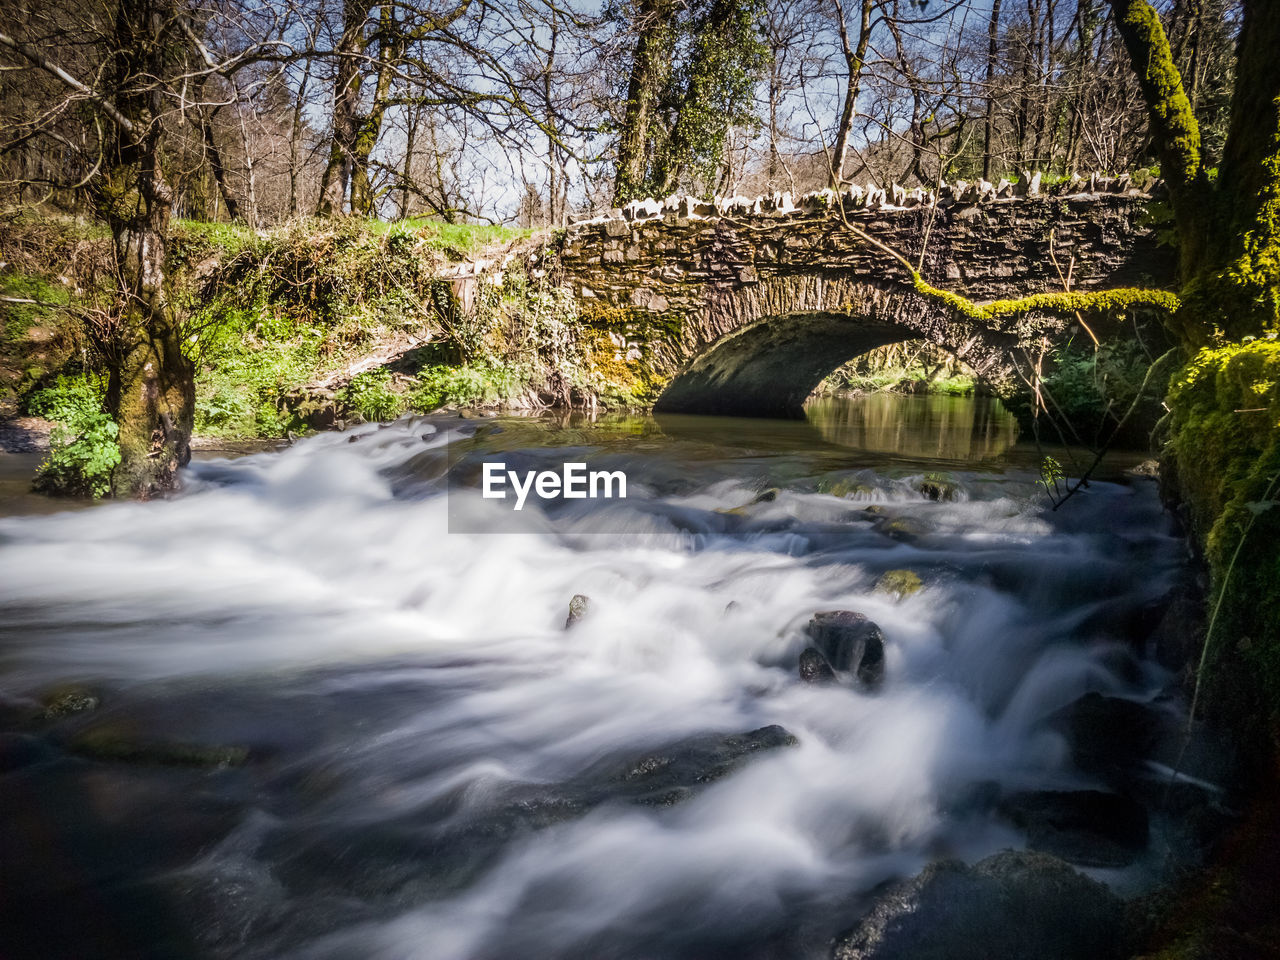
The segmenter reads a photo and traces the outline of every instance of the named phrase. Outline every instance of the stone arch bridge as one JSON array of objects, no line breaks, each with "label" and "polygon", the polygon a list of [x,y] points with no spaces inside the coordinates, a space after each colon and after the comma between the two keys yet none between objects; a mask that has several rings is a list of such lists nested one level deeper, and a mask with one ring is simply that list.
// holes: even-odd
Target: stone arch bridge
[{"label": "stone arch bridge", "polygon": [[[857,233],[862,232],[905,256],[930,284],[982,302],[1061,290],[1067,277],[1073,290],[1167,286],[1173,279],[1174,258],[1144,214],[1152,193],[1133,187],[1127,178],[1076,180],[1046,194],[1038,191],[1038,176],[1019,197],[1007,184],[959,184],[934,192],[853,188],[839,195],[825,190],[793,200],[787,195],[702,202],[688,197],[633,202],[625,209],[571,227],[547,250],[531,258],[531,269],[571,288],[585,306],[668,332],[645,345],[655,369],[672,378],[654,407],[660,411],[756,416],[799,416],[806,397],[833,369],[868,350],[903,340],[924,339],[943,346],[992,384],[1010,377],[1012,350],[1029,337],[1026,323],[1017,329],[978,323],[917,293],[906,268]],[[1046,315],[1032,323],[1035,336],[1062,334],[1069,322]]]}]

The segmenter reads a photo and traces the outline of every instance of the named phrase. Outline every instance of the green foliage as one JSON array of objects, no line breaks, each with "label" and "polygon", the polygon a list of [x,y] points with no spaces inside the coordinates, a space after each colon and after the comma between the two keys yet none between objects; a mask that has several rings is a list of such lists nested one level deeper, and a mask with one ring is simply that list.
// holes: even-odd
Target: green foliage
[{"label": "green foliage", "polygon": [[[300,387],[329,380],[375,345],[431,337],[431,361],[421,383],[399,390],[385,370],[358,375],[333,399],[368,420],[392,419],[409,407],[432,408],[445,404],[491,404],[511,399],[525,387],[554,381],[556,394],[631,396],[641,388],[628,379],[638,376],[633,364],[614,362],[614,346],[603,352],[593,327],[581,318],[569,290],[529,279],[519,267],[481,277],[466,310],[456,297],[450,280],[439,276],[442,257],[521,237],[525,230],[411,220],[387,224],[347,217],[336,221],[306,221],[265,233],[238,227],[184,225],[172,263],[180,272],[198,270],[186,327],[186,347],[197,368],[196,431],[225,436],[275,436],[304,427],[298,404],[315,406]],[[450,360],[462,363],[455,369],[442,365]]]},{"label": "green foliage", "polygon": [[359,414],[365,421],[374,422],[393,420],[406,410],[406,397],[392,389],[390,372],[385,369],[376,369],[356,375],[337,395],[340,400]]},{"label": "green foliage", "polygon": [[24,406],[28,414],[59,422],[70,423],[84,418],[101,410],[106,385],[101,378],[59,376],[52,385],[35,391],[26,398]]},{"label": "green foliage", "polygon": [[1045,456],[1041,463],[1038,482],[1048,492],[1052,495],[1057,495],[1065,478],[1061,465],[1056,459],[1050,456]]},{"label": "green foliage", "polygon": [[694,0],[682,4],[620,3],[606,8],[606,16],[643,38],[644,54],[648,59],[647,87],[635,92],[647,109],[635,112],[648,118],[646,129],[633,131],[644,145],[645,172],[633,182],[626,178],[618,184],[617,204],[647,196],[664,196],[691,177],[707,195],[715,189],[724,154],[724,142],[731,126],[757,126],[753,89],[770,57],[757,25],[765,14],[763,0]]},{"label": "green foliage", "polygon": [[53,386],[36,391],[27,398],[26,407],[29,412],[57,422],[50,436],[50,453],[39,469],[36,484],[37,489],[62,495],[102,497],[109,492],[111,474],[120,461],[117,425],[102,408],[103,385],[100,381],[85,377],[74,378],[60,377]]},{"label": "green foliage", "polygon": [[281,437],[286,429],[298,426],[279,414],[282,398],[293,388],[311,378],[321,364],[318,333],[310,328],[290,325],[273,314],[259,321],[235,310],[223,314],[223,323],[206,330],[207,340],[198,343],[202,363],[197,376],[196,405],[196,430],[201,433],[234,437]]},{"label": "green foliage", "polygon": [[470,256],[489,247],[507,244],[517,239],[522,239],[532,234],[532,230],[501,225],[444,223],[430,218],[419,217],[389,222],[367,220],[367,227],[371,233],[385,235],[393,249],[421,242],[427,248],[441,251],[459,259]]},{"label": "green foliage", "polygon": [[[333,222],[302,222],[265,233],[225,225],[187,232],[175,243],[174,265],[199,264],[213,256],[218,265],[193,291],[185,345],[197,368],[196,430],[228,436],[277,436],[301,426],[288,412],[290,395],[302,385],[321,378],[361,355],[376,341],[411,333],[418,335],[437,318],[429,292],[434,288],[437,255],[421,229],[407,223],[384,225],[350,218]],[[353,395],[373,413],[377,396],[356,386]]]},{"label": "green foliage", "polygon": [[421,373],[418,386],[412,395],[411,401],[414,408],[426,412],[448,405],[459,406],[477,406],[498,403],[512,399],[519,393],[522,379],[518,371],[508,367],[482,362],[456,366],[434,365],[424,368]]},{"label": "green foliage", "polygon": [[0,260],[6,261],[0,271],[0,383],[0,410],[12,412],[11,402],[48,383],[53,375],[79,370],[90,350],[83,324],[83,310],[109,298],[114,287],[114,276],[103,269],[110,246],[99,234],[69,219],[10,214],[0,220]]},{"label": "green foliage", "polygon": [[219,252],[224,255],[233,255],[254,244],[260,235],[254,229],[239,223],[216,222],[182,219],[173,221],[173,243],[178,250],[197,249],[206,253]]},{"label": "green foliage", "polygon": [[872,350],[846,363],[825,378],[817,391],[822,394],[849,392],[866,393],[886,391],[953,396],[969,396],[975,391],[975,381],[964,366],[943,349],[920,341],[908,341]]},{"label": "green foliage", "polygon": [[[1151,361],[1138,344],[1131,341],[1106,342],[1096,349],[1072,345],[1055,351],[1051,356],[1042,386],[1051,397],[1051,411],[1075,424],[1082,433],[1085,428],[1099,429],[1109,421],[1113,423],[1127,411],[1141,387]],[[1138,422],[1150,425],[1156,419],[1165,383],[1148,385],[1148,399],[1136,414]]]},{"label": "green foliage", "polygon": [[961,374],[955,376],[939,379],[930,383],[930,392],[953,396],[969,396],[973,394],[976,384],[973,377]]},{"label": "green foliage", "polygon": [[[25,337],[29,328],[35,324],[48,320],[61,308],[65,308],[70,302],[70,293],[64,285],[51,283],[40,276],[18,273],[0,275],[0,295],[9,299],[0,304],[4,322],[0,330],[0,337],[7,341],[15,341]],[[17,302],[30,300],[35,303]]]},{"label": "green foliage", "polygon": [[758,124],[752,96],[757,78],[770,58],[768,48],[761,40],[756,25],[765,12],[762,0],[696,0],[688,5],[688,54],[674,72],[660,100],[661,110],[667,115],[670,133],[665,149],[655,159],[655,195],[666,194],[686,171],[710,190],[715,186],[723,157],[725,136],[731,126]]}]

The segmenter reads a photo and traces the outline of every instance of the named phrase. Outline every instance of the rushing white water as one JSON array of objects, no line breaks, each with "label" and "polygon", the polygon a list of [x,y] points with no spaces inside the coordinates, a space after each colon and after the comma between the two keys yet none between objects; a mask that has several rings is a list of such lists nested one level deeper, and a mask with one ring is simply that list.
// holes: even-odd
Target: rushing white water
[{"label": "rushing white water", "polygon": [[[83,723],[122,724],[128,735],[204,744],[236,744],[251,751],[243,768],[167,771],[164,776],[70,757],[66,784],[88,796],[136,797],[88,814],[143,832],[168,809],[181,821],[186,799],[217,806],[216,823],[191,826],[189,841],[130,867],[124,881],[161,900],[179,930],[214,955],[430,959],[817,956],[834,930],[850,926],[879,882],[908,874],[941,855],[975,859],[1024,838],[971,797],[981,790],[1090,787],[1047,717],[1089,690],[1148,698],[1166,678],[1134,657],[1108,624],[1143,608],[1171,587],[1181,557],[1150,488],[1100,483],[1052,515],[1028,471],[955,471],[960,497],[927,502],[913,487],[934,465],[874,462],[834,447],[815,453],[784,443],[628,438],[602,433],[595,443],[630,473],[629,499],[586,503],[551,519],[534,509],[517,522],[491,504],[455,503],[452,517],[441,482],[442,453],[457,431],[407,423],[309,439],[282,453],[197,464],[182,496],[158,503],[0,521],[1,683],[11,700],[70,680],[101,690],[104,706]],[[725,776],[694,785],[682,803],[639,803],[604,772],[700,734],[741,734],[777,723],[799,741],[753,753]],[[874,619],[886,638],[886,684],[876,693],[799,682],[803,626],[816,610],[851,609]],[[878,574],[899,567],[921,574],[925,588],[901,601],[872,589]],[[558,461],[562,443],[591,446],[590,430],[564,438],[553,430],[530,455]],[[588,616],[565,629],[569,598],[591,598]],[[782,488],[777,498],[733,513],[767,485]],[[530,448],[529,433],[496,434],[492,442]],[[855,489],[842,498],[820,491],[834,476]],[[1123,886],[1142,869],[1097,874]],[[112,779],[100,796],[86,769]],[[462,522],[487,534],[448,533]]]}]

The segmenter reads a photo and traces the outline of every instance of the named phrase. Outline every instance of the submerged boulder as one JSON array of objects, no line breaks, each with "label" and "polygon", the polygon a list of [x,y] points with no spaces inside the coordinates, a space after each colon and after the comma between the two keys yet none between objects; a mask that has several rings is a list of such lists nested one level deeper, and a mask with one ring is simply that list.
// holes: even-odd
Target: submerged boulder
[{"label": "submerged boulder", "polygon": [[921,518],[908,515],[891,515],[869,508],[865,512],[882,514],[874,525],[874,529],[885,536],[903,543],[914,543],[935,532],[936,528],[931,524]]},{"label": "submerged boulder", "polygon": [[806,626],[807,633],[816,648],[823,654],[832,668],[838,671],[854,673],[862,683],[871,688],[877,687],[883,682],[884,668],[884,637],[879,627],[862,614],[854,611],[826,611],[816,613]]},{"label": "submerged boulder", "polygon": [[1146,809],[1135,801],[1119,794],[1093,790],[1074,791],[1036,791],[1013,794],[1000,802],[999,811],[1007,819],[1026,833],[1030,848],[1055,855],[1073,864],[1091,867],[1119,867],[1128,865],[1138,858],[1146,848],[1149,837],[1149,823]]},{"label": "submerged boulder", "polygon": [[763,503],[770,503],[776,501],[780,492],[779,488],[769,488],[757,494],[752,500],[736,507],[728,508],[719,508],[715,512],[719,514],[734,516],[745,516],[748,508]]},{"label": "submerged boulder", "polygon": [[57,720],[74,714],[87,712],[97,709],[100,703],[100,698],[96,693],[80,685],[68,684],[48,690],[42,698],[43,709],[41,720]]},{"label": "submerged boulder", "polygon": [[952,480],[938,475],[931,475],[923,478],[915,483],[913,488],[928,500],[937,502],[952,501],[958,499],[960,489],[958,484]]},{"label": "submerged boulder", "polygon": [[821,683],[833,681],[837,678],[825,655],[818,648],[811,646],[805,648],[800,655],[799,666],[799,674],[802,681],[810,683]]},{"label": "submerged boulder", "polygon": [[875,592],[888,594],[900,600],[912,595],[919,591],[923,586],[920,576],[913,571],[905,569],[888,570],[878,578],[874,586]]},{"label": "submerged boulder", "polygon": [[66,747],[72,752],[91,759],[109,762],[167,766],[187,766],[218,769],[243,765],[249,758],[249,751],[241,746],[179,741],[143,734],[130,722],[107,722],[81,731],[67,741]]},{"label": "submerged boulder", "polygon": [[1062,733],[1070,741],[1073,761],[1079,769],[1114,784],[1128,782],[1135,768],[1151,755],[1161,740],[1168,725],[1167,719],[1149,706],[1132,700],[1090,692],[1057,711],[1050,718],[1050,725]]},{"label": "submerged boulder", "polygon": [[868,915],[852,930],[836,938],[831,953],[833,960],[1046,960],[1104,960],[1128,956],[1122,902],[1103,885],[1080,874],[1060,859],[1041,853],[1005,850],[970,867],[955,860],[931,864],[917,877],[894,886],[877,899]]},{"label": "submerged boulder", "polygon": [[575,594],[570,601],[568,611],[568,615],[565,622],[565,629],[568,629],[585,617],[590,608],[590,598],[582,594]]},{"label": "submerged boulder", "polygon": [[[761,752],[798,744],[797,738],[780,725],[775,724],[740,734],[703,734],[690,737],[626,762],[620,769],[616,768],[608,778],[610,783],[605,792],[609,799],[625,799],[645,805],[670,805],[685,799],[702,786],[723,778],[746,764],[752,757]],[[592,794],[589,783],[581,785],[581,794]]]}]

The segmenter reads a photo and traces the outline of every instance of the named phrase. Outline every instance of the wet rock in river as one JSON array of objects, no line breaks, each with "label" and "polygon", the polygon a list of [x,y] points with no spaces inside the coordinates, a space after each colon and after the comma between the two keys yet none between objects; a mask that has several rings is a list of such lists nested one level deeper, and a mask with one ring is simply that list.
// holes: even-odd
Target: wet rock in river
[{"label": "wet rock in river", "polygon": [[1013,794],[1000,802],[999,811],[1007,819],[1026,833],[1030,848],[1055,855],[1073,864],[1091,867],[1119,867],[1129,865],[1143,853],[1149,840],[1149,825],[1147,811],[1134,800],[1119,794],[1092,790],[1075,791],[1038,791]]},{"label": "wet rock in river", "polygon": [[874,523],[874,529],[886,536],[904,543],[912,543],[934,532],[935,528],[925,521],[915,517],[903,515],[897,516],[884,515]]},{"label": "wet rock in river", "polygon": [[1121,783],[1127,780],[1135,769],[1154,751],[1164,735],[1169,722],[1161,713],[1144,704],[1091,691],[1051,715],[1049,723],[1070,741],[1073,762],[1081,770],[1113,783]]},{"label": "wet rock in river", "polygon": [[1043,853],[1004,851],[969,867],[955,860],[931,864],[918,876],[893,887],[877,899],[870,912],[857,927],[835,939],[831,955],[834,960],[992,960],[996,958],[1047,960],[1108,960],[1129,955],[1122,902],[1103,885],[1079,873],[1059,859]]},{"label": "wet rock in river", "polygon": [[1203,642],[1205,629],[1204,614],[1205,607],[1201,593],[1192,582],[1184,582],[1172,593],[1159,621],[1147,639],[1147,649],[1163,667],[1173,671],[1182,671],[1195,662]]},{"label": "wet rock in river", "polygon": [[884,639],[880,628],[862,614],[854,611],[827,611],[816,613],[807,625],[807,633],[816,648],[822,652],[834,670],[854,673],[863,684],[873,688],[879,686],[883,679],[884,669]]},{"label": "wet rock in river", "polygon": [[888,570],[878,578],[874,586],[876,592],[888,594],[900,600],[912,595],[919,591],[923,585],[919,575],[913,571],[904,569]]},{"label": "wet rock in river", "polygon": [[858,482],[845,478],[838,478],[833,480],[824,479],[818,483],[817,488],[818,492],[832,496],[849,499],[874,496],[876,492],[875,488],[866,483]]},{"label": "wet rock in river", "polygon": [[634,803],[667,805],[684,799],[699,787],[720,779],[743,766],[752,757],[761,752],[798,744],[797,738],[781,726],[774,724],[741,734],[708,734],[696,735],[630,761],[613,776],[614,785],[608,794],[617,795],[619,782],[627,786],[620,792]]},{"label": "wet rock in river", "polygon": [[268,840],[263,855],[278,862],[277,872],[289,886],[317,884],[344,894],[368,898],[394,897],[401,900],[439,896],[471,884],[502,856],[503,850],[513,839],[587,815],[602,804],[617,803],[666,808],[682,802],[772,750],[797,744],[797,739],[781,726],[771,725],[747,732],[697,734],[640,753],[630,752],[605,758],[563,784],[519,784],[495,797],[492,803],[467,800],[462,789],[436,799],[419,812],[389,821],[356,821],[327,825],[327,832],[310,824],[289,826]]},{"label": "wet rock in river", "polygon": [[570,599],[568,615],[564,625],[566,630],[584,618],[590,609],[590,598],[582,594],[576,594]]},{"label": "wet rock in river", "polygon": [[915,490],[920,493],[928,500],[937,502],[952,501],[958,499],[960,489],[957,483],[947,478],[939,476],[925,476],[914,485]]},{"label": "wet rock in river", "polygon": [[249,759],[249,752],[245,747],[176,741],[154,738],[137,733],[131,724],[112,724],[88,728],[67,741],[68,749],[85,757],[112,762],[210,768],[224,768],[242,765]]},{"label": "wet rock in river", "polygon": [[756,495],[751,501],[736,507],[716,509],[716,513],[735,516],[745,516],[748,508],[757,504],[775,502],[780,492],[779,488],[769,488]]},{"label": "wet rock in river", "polygon": [[805,648],[800,655],[799,666],[799,676],[802,681],[810,683],[822,683],[834,681],[836,676],[825,655],[818,648],[811,646]]},{"label": "wet rock in river", "polygon": [[64,685],[52,689],[42,697],[43,709],[41,718],[45,720],[55,720],[96,709],[100,703],[99,695],[84,687],[77,685]]}]

